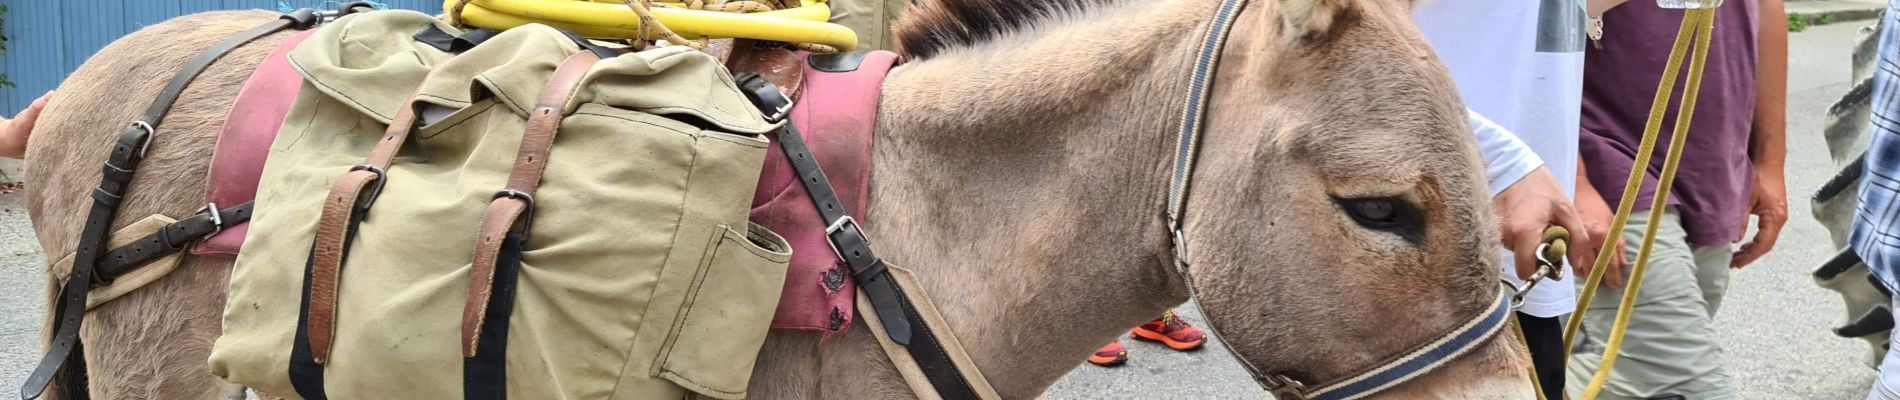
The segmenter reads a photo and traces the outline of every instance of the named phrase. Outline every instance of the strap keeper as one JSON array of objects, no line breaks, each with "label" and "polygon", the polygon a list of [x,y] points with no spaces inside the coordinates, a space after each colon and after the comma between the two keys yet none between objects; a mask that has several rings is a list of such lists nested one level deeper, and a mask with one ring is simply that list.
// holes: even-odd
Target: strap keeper
[{"label": "strap keeper", "polygon": [[888,276],[885,264],[882,260],[877,260],[862,270],[853,272],[856,283],[861,286],[866,286],[872,283],[879,278]]},{"label": "strap keeper", "polygon": [[122,196],[111,192],[102,187],[95,187],[91,197],[97,202],[104,205],[115,208],[119,205]]},{"label": "strap keeper", "polygon": [[301,30],[305,30],[313,27],[323,20],[322,16],[317,12],[309,8],[299,8],[283,15],[279,18],[290,22],[291,29]]},{"label": "strap keeper", "polygon": [[135,172],[134,170],[124,168],[114,165],[110,161],[101,168],[102,177],[106,180],[119,183],[122,188],[134,178]]}]

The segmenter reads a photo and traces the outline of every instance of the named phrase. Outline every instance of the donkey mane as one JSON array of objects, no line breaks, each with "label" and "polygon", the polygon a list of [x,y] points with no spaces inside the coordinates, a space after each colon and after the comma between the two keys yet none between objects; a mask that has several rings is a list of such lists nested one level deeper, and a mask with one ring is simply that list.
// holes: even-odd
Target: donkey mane
[{"label": "donkey mane", "polygon": [[892,29],[898,45],[898,51],[904,58],[913,60],[931,57],[947,49],[974,45],[1061,15],[1067,15],[1089,8],[1114,3],[1121,0],[922,0],[914,3]]}]

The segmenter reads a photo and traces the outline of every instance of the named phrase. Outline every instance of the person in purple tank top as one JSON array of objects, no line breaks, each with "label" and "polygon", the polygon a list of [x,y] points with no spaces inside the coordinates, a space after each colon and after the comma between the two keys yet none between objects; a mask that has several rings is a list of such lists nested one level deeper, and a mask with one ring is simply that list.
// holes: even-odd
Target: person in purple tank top
[{"label": "person in purple tank top", "polygon": [[[1586,50],[1584,94],[1580,132],[1579,209],[1594,226],[1610,226],[1611,205],[1620,200],[1630,170],[1640,167],[1649,175],[1623,234],[1624,259],[1611,264],[1605,284],[1589,307],[1568,370],[1570,382],[1587,382],[1597,370],[1622,292],[1622,279],[1648,225],[1660,225],[1636,308],[1602,399],[1719,399],[1735,397],[1722,362],[1713,322],[1727,285],[1729,271],[1749,265],[1772,249],[1787,218],[1787,201],[1783,181],[1786,75],[1786,17],[1781,0],[1728,0],[1719,7],[1699,96],[1686,141],[1686,149],[1661,220],[1649,220],[1648,213],[1665,157],[1658,153],[1648,165],[1633,165],[1652,99],[1685,11],[1660,8],[1655,1],[1637,0],[1602,12],[1602,35]],[[1668,142],[1683,84],[1679,82],[1664,121],[1661,143]],[[1756,234],[1737,248],[1747,234],[1750,218],[1755,217]],[[1582,384],[1567,388],[1573,396],[1581,394]]]}]

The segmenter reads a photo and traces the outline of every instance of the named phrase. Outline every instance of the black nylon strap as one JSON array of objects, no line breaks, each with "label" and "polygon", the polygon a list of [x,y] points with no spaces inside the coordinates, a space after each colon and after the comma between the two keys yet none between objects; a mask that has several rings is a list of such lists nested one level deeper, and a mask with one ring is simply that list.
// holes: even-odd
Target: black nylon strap
[{"label": "black nylon strap", "polygon": [[99,280],[109,283],[120,275],[153,260],[181,251],[190,244],[219,231],[248,221],[251,215],[252,201],[217,211],[215,215],[208,211],[169,224],[157,231],[127,245],[116,248],[107,253],[98,261],[95,275]]},{"label": "black nylon strap", "polygon": [[[778,142],[813,201],[821,217],[828,223],[827,235],[835,251],[852,268],[854,280],[865,293],[892,341],[904,346],[942,399],[978,399],[976,393],[943,348],[936,336],[904,295],[902,289],[889,273],[883,262],[875,255],[862,229],[846,210],[798,130],[789,121],[777,133]],[[736,77],[739,86],[761,110],[770,116],[790,107],[789,100],[778,88],[756,74],[744,73]],[[782,113],[775,118],[785,118]]]},{"label": "black nylon strap", "polygon": [[[204,51],[180,70],[157,95],[141,119],[133,123],[121,133],[102,171],[102,179],[92,195],[94,201],[79,239],[71,272],[54,300],[54,334],[47,352],[22,386],[21,398],[31,400],[41,395],[57,375],[65,383],[60,398],[83,399],[88,397],[82,347],[78,335],[84,313],[86,293],[90,286],[104,282],[97,272],[97,262],[120,203],[155,133],[155,129],[188,84],[219,58],[234,49],[263,36],[289,28],[306,29],[314,25],[317,19],[314,11],[302,9],[233,36]],[[68,364],[77,368],[65,368]]]},{"label": "black nylon strap", "polygon": [[481,335],[478,340],[476,356],[464,360],[464,397],[468,399],[501,400],[507,398],[506,354],[510,318],[514,307],[518,276],[525,238],[520,232],[510,232],[503,240],[496,264],[492,283],[492,298],[487,304],[487,318],[483,319]]},{"label": "black nylon strap", "polygon": [[[315,244],[313,243],[310,253],[306,260],[304,280],[302,286],[299,316],[288,366],[287,373],[294,390],[306,400],[327,400],[327,393],[324,384],[324,366],[315,361],[313,350],[309,340],[309,310],[312,291],[312,277],[314,270]],[[346,260],[355,240],[359,226],[366,217],[367,213],[358,210],[351,213],[341,249],[342,257]],[[347,264],[339,264],[340,269]]]}]

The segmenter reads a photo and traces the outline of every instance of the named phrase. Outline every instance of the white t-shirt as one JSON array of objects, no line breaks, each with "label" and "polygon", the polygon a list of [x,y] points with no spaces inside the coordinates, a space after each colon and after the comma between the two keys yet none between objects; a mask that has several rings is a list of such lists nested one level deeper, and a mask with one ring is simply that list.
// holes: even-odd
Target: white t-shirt
[{"label": "white t-shirt", "polygon": [[[1577,0],[1425,0],[1414,9],[1414,21],[1452,73],[1466,106],[1522,140],[1558,178],[1567,195],[1574,196],[1585,37],[1583,3]],[[1542,282],[1527,297],[1522,312],[1539,317],[1553,317],[1569,313],[1575,308],[1574,276],[1567,276],[1563,283]],[[1489,166],[1494,194],[1523,176],[1522,172],[1513,176],[1510,172],[1522,168],[1521,156],[1512,155],[1505,145],[1488,146],[1485,129],[1474,123]],[[1507,278],[1515,279],[1514,257],[1506,250],[1502,267]]]}]

